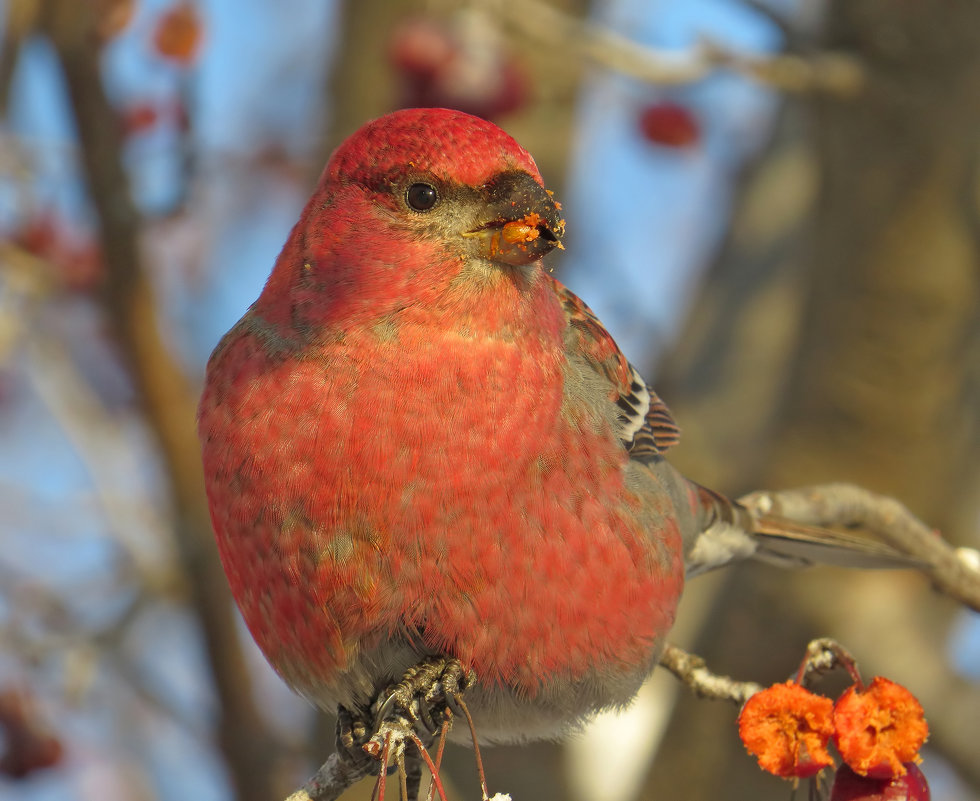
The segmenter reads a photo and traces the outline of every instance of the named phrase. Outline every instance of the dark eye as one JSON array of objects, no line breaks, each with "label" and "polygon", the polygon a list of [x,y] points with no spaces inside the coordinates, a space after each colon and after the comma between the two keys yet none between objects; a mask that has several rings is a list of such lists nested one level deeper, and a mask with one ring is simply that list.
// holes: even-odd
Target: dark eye
[{"label": "dark eye", "polygon": [[427,211],[433,208],[436,204],[438,200],[438,193],[434,187],[425,183],[414,183],[408,189],[406,193],[406,202],[412,208],[418,211]]}]

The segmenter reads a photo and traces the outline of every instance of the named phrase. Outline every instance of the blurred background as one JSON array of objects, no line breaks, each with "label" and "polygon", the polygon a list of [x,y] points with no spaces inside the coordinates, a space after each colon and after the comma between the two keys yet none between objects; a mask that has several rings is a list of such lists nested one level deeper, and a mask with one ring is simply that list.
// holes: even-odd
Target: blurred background
[{"label": "blurred background", "polygon": [[[697,480],[729,493],[844,479],[897,497],[956,544],[980,546],[980,5],[973,0],[550,0],[550,4],[480,0],[1,0],[0,61],[0,799],[262,801],[284,797],[333,751],[333,722],[290,694],[257,653],[230,602],[204,504],[193,414],[209,350],[255,297],[332,148],[363,121],[402,105],[450,105],[494,120],[530,149],[568,214],[567,250],[551,260],[559,277],[590,304],[673,409],[685,434],[672,461]],[[689,584],[674,637],[722,673],[766,683],[787,678],[812,636],[834,635],[855,653],[867,678],[879,672],[908,686],[923,702],[932,731],[923,766],[936,799],[980,799],[980,622],[912,573],[784,572],[747,564]],[[604,717],[570,744],[486,749],[490,788],[527,801],[786,798],[789,787],[760,771],[735,736],[736,708],[692,697],[658,674],[625,717]],[[453,799],[478,797],[471,751],[455,749],[446,773]],[[368,798],[370,782],[344,797]]]}]

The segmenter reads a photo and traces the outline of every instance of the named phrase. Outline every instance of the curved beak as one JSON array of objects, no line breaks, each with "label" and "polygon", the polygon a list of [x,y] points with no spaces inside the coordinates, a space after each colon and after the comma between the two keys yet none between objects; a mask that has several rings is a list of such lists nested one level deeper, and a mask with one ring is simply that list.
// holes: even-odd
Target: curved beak
[{"label": "curved beak", "polygon": [[516,266],[536,261],[555,248],[562,248],[561,241],[564,231],[565,223],[560,213],[560,204],[528,172],[512,171],[499,174],[493,181],[480,188],[485,202],[481,207],[481,213],[476,226],[461,235],[474,241],[482,257]]}]

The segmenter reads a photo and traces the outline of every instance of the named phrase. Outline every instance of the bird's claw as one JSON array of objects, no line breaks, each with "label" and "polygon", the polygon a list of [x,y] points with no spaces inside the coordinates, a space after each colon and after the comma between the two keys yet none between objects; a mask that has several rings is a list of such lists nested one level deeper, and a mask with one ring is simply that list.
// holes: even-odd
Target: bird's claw
[{"label": "bird's claw", "polygon": [[381,693],[373,706],[375,732],[386,721],[398,716],[407,719],[421,736],[423,732],[428,740],[439,730],[441,724],[436,717],[442,717],[447,709],[454,714],[461,714],[459,699],[473,680],[473,675],[466,672],[458,660],[445,657],[431,657],[407,670],[401,682],[391,686]]},{"label": "bird's claw", "polygon": [[[458,660],[442,657],[430,657],[407,671],[400,682],[389,686],[379,693],[371,707],[352,710],[338,706],[337,749],[344,761],[368,774],[380,775],[383,787],[384,777],[401,770],[409,799],[417,798],[421,772],[419,760],[422,751],[430,746],[435,735],[452,716],[463,714],[462,694],[473,682],[474,676],[463,669]],[[421,751],[413,756],[406,753],[405,744],[413,739]]]},{"label": "bird's claw", "polygon": [[339,705],[337,717],[336,744],[338,753],[342,755],[344,760],[353,765],[361,767],[375,766],[376,762],[365,750],[365,746],[370,742],[376,731],[368,728],[368,718]]}]

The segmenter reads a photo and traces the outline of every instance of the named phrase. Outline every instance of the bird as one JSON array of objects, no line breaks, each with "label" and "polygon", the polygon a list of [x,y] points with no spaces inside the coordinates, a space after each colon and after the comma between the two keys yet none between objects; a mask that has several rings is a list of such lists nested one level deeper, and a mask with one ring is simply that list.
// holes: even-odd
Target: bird
[{"label": "bird", "polygon": [[565,225],[560,204],[546,187],[531,155],[498,126],[458,111],[429,108],[399,110],[366,123],[335,150],[257,299],[218,344],[208,363],[198,419],[207,495],[220,558],[246,626],[271,665],[291,688],[324,710],[364,710],[420,665],[447,659],[470,675],[465,697],[481,742],[514,742],[560,737],[599,711],[628,705],[662,653],[687,578],[733,561],[755,558],[795,567],[820,562],[873,565],[890,560],[887,546],[761,514],[682,476],[666,458],[680,432],[666,404],[633,366],[589,307],[552,275],[543,258],[562,246]]}]

